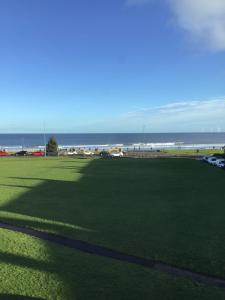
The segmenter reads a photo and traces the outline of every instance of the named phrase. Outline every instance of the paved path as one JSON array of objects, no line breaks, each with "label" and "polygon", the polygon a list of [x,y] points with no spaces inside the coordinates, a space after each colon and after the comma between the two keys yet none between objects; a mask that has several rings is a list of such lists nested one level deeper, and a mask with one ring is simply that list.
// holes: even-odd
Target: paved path
[{"label": "paved path", "polygon": [[134,256],[100,246],[78,240],[70,239],[62,236],[49,233],[43,232],[36,230],[0,222],[0,228],[22,233],[44,240],[48,241],[83,252],[109,258],[116,260],[138,265],[155,270],[162,272],[167,273],[175,277],[187,278],[194,282],[198,282],[208,286],[224,288],[225,290],[225,279],[217,277],[195,272],[182,268],[177,267],[161,262]]}]

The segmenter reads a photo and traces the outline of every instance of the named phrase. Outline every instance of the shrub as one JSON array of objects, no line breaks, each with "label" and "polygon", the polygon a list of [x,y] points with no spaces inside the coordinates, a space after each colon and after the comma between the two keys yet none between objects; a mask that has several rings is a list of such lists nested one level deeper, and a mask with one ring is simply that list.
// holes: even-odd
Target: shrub
[{"label": "shrub", "polygon": [[50,137],[46,146],[46,152],[51,155],[51,154],[59,152],[58,151],[58,144],[55,138],[56,137],[51,136],[53,137]]}]

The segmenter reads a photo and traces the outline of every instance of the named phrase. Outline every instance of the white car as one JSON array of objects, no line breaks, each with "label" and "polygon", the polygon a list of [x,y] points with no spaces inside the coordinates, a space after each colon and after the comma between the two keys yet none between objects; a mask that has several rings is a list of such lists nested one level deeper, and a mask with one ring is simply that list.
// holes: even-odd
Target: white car
[{"label": "white car", "polygon": [[220,162],[216,165],[220,168],[225,168],[225,162]]},{"label": "white car", "polygon": [[213,158],[215,157],[212,155],[207,155],[209,156],[204,156],[202,159],[203,161],[208,162],[208,159]]},{"label": "white car", "polygon": [[94,152],[88,151],[84,151],[83,154],[87,156],[91,156],[94,155]]},{"label": "white car", "polygon": [[207,162],[213,165],[215,164],[218,159],[217,157],[209,157],[207,160]]},{"label": "white car", "polygon": [[71,156],[79,154],[75,151],[69,151],[68,153],[67,151],[67,155]]},{"label": "white car", "polygon": [[123,157],[124,156],[123,152],[117,152],[113,153],[110,153],[111,157]]},{"label": "white car", "polygon": [[215,163],[215,165],[219,167],[221,165],[219,164],[224,164],[225,163],[225,159],[217,159]]}]

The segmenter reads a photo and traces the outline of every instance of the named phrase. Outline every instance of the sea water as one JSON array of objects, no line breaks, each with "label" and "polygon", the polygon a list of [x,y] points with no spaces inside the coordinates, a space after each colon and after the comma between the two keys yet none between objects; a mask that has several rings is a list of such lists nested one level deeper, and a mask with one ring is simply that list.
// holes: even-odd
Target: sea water
[{"label": "sea water", "polygon": [[61,148],[77,147],[80,148],[94,148],[105,149],[113,147],[119,147],[125,149],[174,149],[179,148],[188,149],[195,148],[193,149],[210,148],[222,148],[225,144],[225,133],[113,133],[91,134],[62,134],[57,133],[53,134],[0,134],[0,148],[10,149],[31,148],[42,148],[50,136],[54,136]]}]

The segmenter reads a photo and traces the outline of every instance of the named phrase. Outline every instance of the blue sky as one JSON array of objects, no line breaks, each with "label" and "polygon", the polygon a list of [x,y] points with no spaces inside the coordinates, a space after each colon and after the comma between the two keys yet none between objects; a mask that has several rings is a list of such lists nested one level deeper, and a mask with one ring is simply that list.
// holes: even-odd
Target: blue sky
[{"label": "blue sky", "polygon": [[0,132],[42,132],[45,123],[46,131],[53,132],[141,132],[144,127],[146,132],[225,131],[225,0],[58,0],[1,0],[0,5],[0,99],[1,107]]}]

